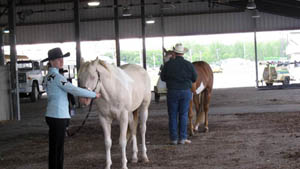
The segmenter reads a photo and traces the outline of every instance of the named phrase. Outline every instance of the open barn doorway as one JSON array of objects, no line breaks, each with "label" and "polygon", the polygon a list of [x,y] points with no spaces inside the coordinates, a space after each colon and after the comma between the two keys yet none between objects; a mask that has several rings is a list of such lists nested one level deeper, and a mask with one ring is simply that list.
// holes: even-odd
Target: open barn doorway
[{"label": "open barn doorway", "polygon": [[[152,88],[156,85],[159,77],[159,72],[163,63],[162,46],[170,50],[177,43],[184,43],[182,44],[190,50],[183,56],[188,60],[192,62],[202,60],[208,62],[214,71],[214,88],[251,87],[256,87],[256,79],[258,82],[259,86],[278,85],[285,83],[292,84],[300,82],[300,67],[298,62],[300,61],[300,30],[292,30],[288,31],[256,32],[257,56],[257,73],[256,75],[255,56],[255,41],[253,32],[249,33],[218,34],[212,35],[200,35],[186,36],[160,37],[146,38],[147,70],[151,76]],[[26,56],[30,59],[39,61],[47,57],[47,51],[52,48],[59,46],[63,51],[70,52],[71,56],[65,59],[66,70],[70,65],[73,69],[76,64],[76,47],[75,42],[67,42],[63,43],[36,44],[28,45],[17,45],[17,54]],[[115,40],[103,40],[101,41],[85,41],[81,42],[81,48],[82,58],[87,61],[95,59],[97,57],[110,63],[116,64]],[[142,65],[142,39],[136,38],[131,39],[120,39],[121,57],[120,55],[121,65],[128,63]],[[278,70],[277,79],[266,79],[266,69],[268,66]],[[4,50],[5,54],[9,55],[9,47],[5,45]],[[76,71],[74,73],[74,84],[76,84]]]}]

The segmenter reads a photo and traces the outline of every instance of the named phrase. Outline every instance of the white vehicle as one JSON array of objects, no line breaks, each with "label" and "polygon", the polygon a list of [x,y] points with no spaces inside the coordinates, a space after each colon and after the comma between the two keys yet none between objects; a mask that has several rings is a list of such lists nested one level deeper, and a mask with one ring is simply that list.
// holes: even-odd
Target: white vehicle
[{"label": "white vehicle", "polygon": [[[43,76],[42,71],[40,67],[40,65],[38,61],[30,60],[24,60],[22,61],[17,61],[18,75],[19,87],[19,91],[20,97],[30,97],[31,101],[34,102],[38,100],[44,91],[42,84],[43,82]],[[10,64],[9,62],[6,64]]]}]

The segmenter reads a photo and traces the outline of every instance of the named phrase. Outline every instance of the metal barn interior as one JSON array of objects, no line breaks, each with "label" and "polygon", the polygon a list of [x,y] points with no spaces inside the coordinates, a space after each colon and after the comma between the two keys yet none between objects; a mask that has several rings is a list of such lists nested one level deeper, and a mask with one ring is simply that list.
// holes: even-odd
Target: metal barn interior
[{"label": "metal barn interior", "polygon": [[[217,34],[224,33],[269,31],[276,30],[287,30],[300,29],[300,0],[99,0],[100,5],[91,7],[87,5],[90,0],[0,0],[0,26],[2,30],[0,34],[0,44],[2,50],[4,45],[10,45],[11,64],[10,68],[3,66],[4,54],[0,51],[0,71],[2,79],[0,82],[0,93],[1,97],[0,102],[0,120],[20,119],[18,88],[18,81],[16,65],[16,44],[29,44],[63,42],[76,42],[76,55],[77,65],[80,64],[81,51],[80,50],[80,41],[116,40],[116,48],[117,64],[120,65],[120,50],[119,39],[128,38],[143,38],[143,64],[146,69],[146,57],[145,37],[157,37],[191,35]],[[156,23],[150,26],[145,23],[148,19],[155,18]],[[8,34],[2,34],[7,28],[11,32]]]}]

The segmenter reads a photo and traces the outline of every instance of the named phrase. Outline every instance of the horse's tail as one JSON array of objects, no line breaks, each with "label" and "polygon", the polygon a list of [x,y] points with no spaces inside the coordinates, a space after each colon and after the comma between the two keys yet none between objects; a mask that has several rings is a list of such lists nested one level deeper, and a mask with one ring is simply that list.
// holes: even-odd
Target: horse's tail
[{"label": "horse's tail", "polygon": [[132,123],[131,125],[129,124],[127,132],[127,136],[126,139],[127,137],[127,142],[132,140],[130,139],[133,137],[131,137],[133,134],[136,135],[137,128],[138,122],[138,116],[139,112],[137,108],[134,112],[133,110],[133,121],[132,121],[128,123]]}]

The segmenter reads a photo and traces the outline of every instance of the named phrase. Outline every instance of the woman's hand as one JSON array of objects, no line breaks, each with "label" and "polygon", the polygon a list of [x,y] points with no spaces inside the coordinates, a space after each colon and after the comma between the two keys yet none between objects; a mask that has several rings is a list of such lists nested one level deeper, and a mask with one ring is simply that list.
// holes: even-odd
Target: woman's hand
[{"label": "woman's hand", "polygon": [[101,94],[96,92],[96,99],[97,99],[101,97]]},{"label": "woman's hand", "polygon": [[[90,104],[91,102],[91,98],[81,97],[79,99],[80,103],[86,105],[86,106]],[[101,97],[101,94],[96,92],[96,97],[95,98],[97,99]]]},{"label": "woman's hand", "polygon": [[91,98],[80,97],[79,99],[80,103],[87,106],[88,105],[91,103]]}]

